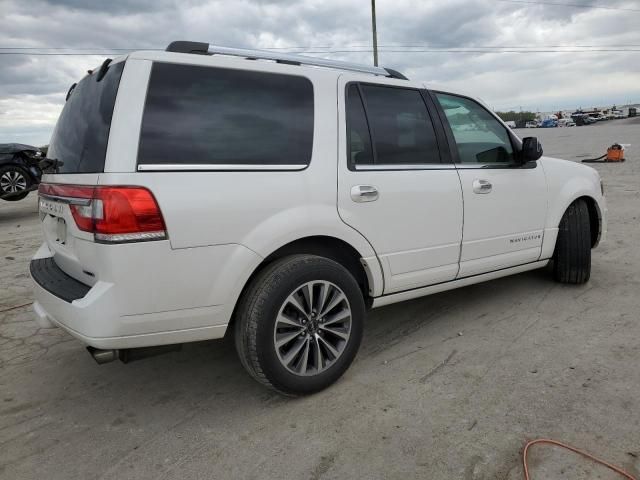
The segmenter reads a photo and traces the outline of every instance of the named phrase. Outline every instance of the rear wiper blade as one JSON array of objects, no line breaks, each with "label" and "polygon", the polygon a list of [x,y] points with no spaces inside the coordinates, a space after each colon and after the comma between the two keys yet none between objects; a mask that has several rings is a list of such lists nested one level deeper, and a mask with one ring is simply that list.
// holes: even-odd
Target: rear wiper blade
[{"label": "rear wiper blade", "polygon": [[60,160],[45,157],[37,163],[39,167],[43,172],[53,173],[57,173],[58,167],[63,166],[64,162]]}]

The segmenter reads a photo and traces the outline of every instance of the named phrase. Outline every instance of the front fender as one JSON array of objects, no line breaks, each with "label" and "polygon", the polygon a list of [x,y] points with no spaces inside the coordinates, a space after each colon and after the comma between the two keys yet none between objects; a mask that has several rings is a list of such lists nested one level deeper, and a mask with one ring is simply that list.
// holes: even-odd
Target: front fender
[{"label": "front fender", "polygon": [[548,196],[548,210],[545,224],[545,228],[557,228],[567,208],[577,199],[583,197],[588,197],[594,200],[602,220],[604,220],[606,209],[606,202],[601,190],[600,177],[597,171],[590,167],[574,162],[544,157],[541,162],[544,169],[547,182]]},{"label": "front fender", "polygon": [[548,194],[548,206],[545,224],[545,237],[541,254],[541,258],[549,258],[554,251],[560,222],[568,207],[577,199],[586,197],[592,200],[596,207],[599,223],[599,236],[595,245],[604,240],[606,236],[606,216],[607,210],[605,197],[602,193],[599,174],[595,169],[579,163],[546,157],[540,160],[546,175]]}]

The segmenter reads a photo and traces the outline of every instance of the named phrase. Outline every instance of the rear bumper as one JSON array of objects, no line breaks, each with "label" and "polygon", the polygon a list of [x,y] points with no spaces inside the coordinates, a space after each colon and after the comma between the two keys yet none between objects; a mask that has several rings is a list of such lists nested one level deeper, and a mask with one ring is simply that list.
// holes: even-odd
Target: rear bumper
[{"label": "rear bumper", "polygon": [[[123,349],[175,344],[220,338],[224,337],[227,325],[212,326],[189,329],[177,330],[135,335],[102,337],[91,336],[70,327],[69,323],[78,323],[68,321],[76,313],[72,310],[62,311],[58,308],[53,307],[45,301],[44,306],[39,299],[33,302],[33,308],[39,325],[44,328],[60,327],[85,344],[100,349]],[[67,321],[58,320],[63,318]]]},{"label": "rear bumper", "polygon": [[[59,268],[45,243],[35,256],[31,268],[34,279],[34,308],[38,322],[44,328],[59,326],[87,345],[102,349],[120,349],[172,344],[220,338],[224,336],[238,295],[237,288],[231,288],[225,269],[217,257],[236,258],[233,254],[238,249],[237,255],[245,255],[240,249],[225,248],[219,253],[215,247],[176,252],[153,241],[154,245],[134,246],[139,259],[143,253],[148,257],[157,257],[143,263],[130,257],[126,274],[118,272],[120,261],[104,261],[109,265],[111,277],[119,280],[111,282],[100,278],[92,286],[86,285],[71,277]],[[180,270],[170,260],[170,255],[179,256]],[[219,269],[205,267],[218,264]]]},{"label": "rear bumper", "polygon": [[[34,300],[33,308],[39,325],[44,328],[61,327],[84,344],[101,349],[122,349],[181,343],[211,339],[222,338],[226,332],[228,316],[224,306],[216,306],[138,315],[119,316],[110,305],[108,290],[103,289],[97,283],[83,299],[68,302],[43,288],[39,283],[34,286]],[[140,334],[124,335],[130,328],[130,323],[163,324],[169,322],[178,327],[182,324],[205,321],[214,325],[193,328],[164,330]]]},{"label": "rear bumper", "polygon": [[55,296],[67,302],[71,302],[82,298],[87,295],[91,287],[71,277],[61,270],[54,261],[52,257],[33,259],[30,264],[30,272],[32,277],[37,284]]}]

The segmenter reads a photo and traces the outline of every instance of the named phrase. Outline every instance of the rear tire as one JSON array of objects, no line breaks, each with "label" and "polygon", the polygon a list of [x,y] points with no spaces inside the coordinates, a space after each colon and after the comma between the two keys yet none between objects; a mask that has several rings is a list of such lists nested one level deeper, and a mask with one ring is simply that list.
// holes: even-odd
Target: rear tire
[{"label": "rear tire", "polygon": [[243,365],[250,375],[260,383],[283,394],[295,396],[315,393],[329,386],[339,379],[355,358],[361,341],[365,311],[364,299],[357,282],[348,270],[341,265],[326,258],[313,255],[292,255],[276,261],[268,266],[251,282],[240,301],[236,312],[235,335],[236,348]]},{"label": "rear tire", "polygon": [[575,284],[583,284],[589,280],[591,269],[591,242],[590,221],[588,207],[584,200],[579,199],[568,207],[560,223],[557,241],[553,259],[554,261],[553,270],[555,280],[562,283]]},{"label": "rear tire", "polygon": [[[14,165],[8,165],[0,168],[0,198],[7,201],[18,201],[27,197],[29,193],[29,189],[32,184],[32,180],[29,174],[21,167]],[[9,196],[4,196],[8,194],[12,194]]]}]

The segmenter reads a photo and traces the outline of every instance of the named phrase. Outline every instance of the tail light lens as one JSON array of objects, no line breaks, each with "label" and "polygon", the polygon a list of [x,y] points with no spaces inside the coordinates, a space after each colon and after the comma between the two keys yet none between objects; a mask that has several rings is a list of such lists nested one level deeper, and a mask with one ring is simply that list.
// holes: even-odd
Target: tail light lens
[{"label": "tail light lens", "polygon": [[126,186],[85,186],[50,184],[39,184],[39,194],[44,197],[69,204],[75,223],[80,230],[93,233],[96,241],[103,243],[118,243],[157,240],[167,239],[166,227],[159,207],[152,193],[144,187]]}]

